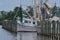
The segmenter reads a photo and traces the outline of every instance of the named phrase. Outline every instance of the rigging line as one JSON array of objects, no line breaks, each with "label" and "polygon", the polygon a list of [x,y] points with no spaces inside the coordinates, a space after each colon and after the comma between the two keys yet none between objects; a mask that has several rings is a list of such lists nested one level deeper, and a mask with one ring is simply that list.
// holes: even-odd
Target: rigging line
[{"label": "rigging line", "polygon": [[17,12],[20,10],[18,9],[16,13],[16,14],[13,19],[15,19],[16,15],[17,17]]},{"label": "rigging line", "polygon": [[[17,12],[19,11],[19,7],[18,9],[13,19],[15,19],[16,15],[17,17]],[[20,1],[20,7],[21,5],[21,0]]]}]

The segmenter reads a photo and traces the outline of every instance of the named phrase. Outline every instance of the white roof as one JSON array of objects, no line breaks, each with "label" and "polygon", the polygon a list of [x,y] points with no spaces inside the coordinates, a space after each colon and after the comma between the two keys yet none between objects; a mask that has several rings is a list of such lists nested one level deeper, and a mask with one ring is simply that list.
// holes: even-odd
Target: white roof
[{"label": "white roof", "polygon": [[[23,25],[30,26],[36,26],[37,25],[37,21],[32,19],[27,18],[23,18]],[[19,24],[21,24],[20,19],[18,17],[17,22]],[[25,21],[28,21],[28,23],[25,23]],[[35,22],[35,24],[32,23]],[[29,22],[30,22],[30,23],[29,24]]]},{"label": "white roof", "polygon": [[50,18],[50,21],[54,21],[52,20],[56,21],[60,21],[60,18],[55,16],[52,18]]}]

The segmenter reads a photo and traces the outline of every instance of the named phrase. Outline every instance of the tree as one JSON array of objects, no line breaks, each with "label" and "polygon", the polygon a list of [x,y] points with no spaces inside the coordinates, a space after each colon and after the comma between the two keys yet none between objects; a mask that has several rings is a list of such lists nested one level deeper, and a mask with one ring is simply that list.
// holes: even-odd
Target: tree
[{"label": "tree", "polygon": [[27,10],[30,15],[33,16],[33,8],[30,6],[28,6]]},{"label": "tree", "polygon": [[17,12],[17,16],[19,16],[21,20],[20,20],[22,24],[23,18],[23,11],[21,6],[20,6]]},{"label": "tree", "polygon": [[1,11],[2,18],[1,16],[0,19],[5,20],[5,19],[9,20],[13,20],[15,15],[16,15],[15,19],[18,15],[21,19],[21,23],[23,19],[23,13],[22,15],[23,12],[22,7],[15,7],[13,11],[10,11],[6,13],[5,11]]},{"label": "tree", "polygon": [[11,20],[13,20],[14,16],[15,15],[13,11],[9,11],[6,17],[6,19]]},{"label": "tree", "polygon": [[4,20],[6,18],[7,14],[7,12],[5,11],[1,11],[1,17],[2,15],[1,20]]},{"label": "tree", "polygon": [[52,12],[51,15],[52,13],[51,18],[57,13],[57,9],[56,5],[52,8]]},{"label": "tree", "polygon": [[19,7],[15,7],[14,10],[15,15],[18,11]]}]

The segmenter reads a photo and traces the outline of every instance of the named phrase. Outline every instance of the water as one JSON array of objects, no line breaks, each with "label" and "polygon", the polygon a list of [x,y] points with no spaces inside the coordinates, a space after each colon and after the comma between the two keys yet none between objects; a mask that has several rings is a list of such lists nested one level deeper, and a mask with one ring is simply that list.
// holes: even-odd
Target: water
[{"label": "water", "polygon": [[2,29],[2,26],[0,24],[0,40],[16,40],[16,38],[15,34],[12,33],[7,31],[8,30]]},{"label": "water", "polygon": [[[16,35],[15,34],[8,31],[4,29],[3,30],[1,24],[0,27],[0,40],[16,40]],[[51,40],[51,38],[45,36],[39,35],[38,36],[38,40]],[[54,38],[53,40],[55,40]]]}]

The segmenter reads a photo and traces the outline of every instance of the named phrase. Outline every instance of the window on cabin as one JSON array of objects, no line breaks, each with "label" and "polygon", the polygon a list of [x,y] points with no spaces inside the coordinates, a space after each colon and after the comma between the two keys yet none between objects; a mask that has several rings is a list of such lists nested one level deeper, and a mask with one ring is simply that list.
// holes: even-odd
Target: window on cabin
[{"label": "window on cabin", "polygon": [[35,22],[32,23],[35,24]]},{"label": "window on cabin", "polygon": [[28,23],[27,19],[26,21],[25,19],[25,23]]},{"label": "window on cabin", "polygon": [[28,22],[31,23],[31,21]]}]

